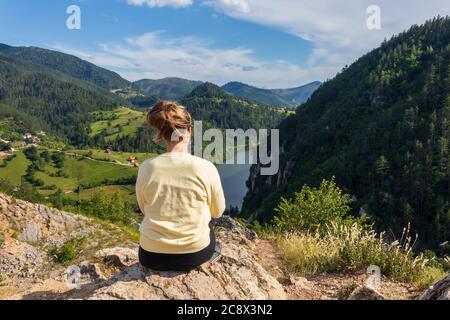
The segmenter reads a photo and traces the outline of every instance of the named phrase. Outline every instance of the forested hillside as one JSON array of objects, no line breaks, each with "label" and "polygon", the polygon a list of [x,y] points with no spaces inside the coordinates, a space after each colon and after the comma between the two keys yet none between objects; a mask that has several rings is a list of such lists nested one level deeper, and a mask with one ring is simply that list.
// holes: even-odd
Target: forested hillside
[{"label": "forested hillside", "polygon": [[286,111],[263,105],[251,102],[247,100],[231,96],[221,88],[211,83],[206,83],[197,87],[187,96],[182,100],[182,104],[189,110],[195,120],[202,120],[207,122],[218,128],[227,129],[246,129],[253,128],[257,129],[262,128],[275,128],[287,114]]},{"label": "forested hillside", "polygon": [[275,214],[273,210],[281,196],[290,196],[304,185],[318,186],[323,178],[335,176],[338,184],[354,196],[353,206],[355,214],[366,213],[379,229],[388,229],[399,235],[402,229],[410,223],[413,230],[420,234],[420,245],[449,253],[449,246],[441,245],[450,238],[450,18],[436,18],[421,26],[414,26],[409,30],[383,43],[381,47],[367,54],[318,89],[310,100],[280,125],[282,146],[281,169],[276,177],[259,176],[259,167],[253,167],[249,182],[250,190],[246,198],[243,209],[246,216],[258,213],[259,219],[267,221]]},{"label": "forested hillside", "polygon": [[84,82],[70,78],[32,64],[0,55],[0,101],[5,105],[1,112],[3,117],[13,117],[18,122],[35,123],[28,129],[30,130],[39,125],[41,130],[47,130],[75,145],[83,145],[86,141],[88,133],[89,112],[96,110],[107,110],[118,106],[118,102],[108,94]]},{"label": "forested hillside", "polygon": [[22,62],[31,64],[55,71],[73,78],[86,81],[105,89],[113,89],[126,87],[132,84],[121,77],[116,73],[97,66],[74,56],[55,51],[34,47],[12,47],[4,44],[0,44],[0,56],[5,57],[14,62]]}]

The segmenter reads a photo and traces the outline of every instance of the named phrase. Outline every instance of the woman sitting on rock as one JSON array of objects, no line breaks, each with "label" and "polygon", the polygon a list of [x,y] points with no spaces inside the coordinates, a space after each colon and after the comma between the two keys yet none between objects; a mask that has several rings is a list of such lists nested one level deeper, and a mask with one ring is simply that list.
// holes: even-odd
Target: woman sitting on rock
[{"label": "woman sitting on rock", "polygon": [[192,117],[182,106],[172,101],[160,101],[148,112],[147,121],[150,126],[158,131],[154,141],[165,141],[167,152],[155,158],[147,160],[140,165],[136,186],[136,194],[139,206],[144,215],[143,221],[140,227],[140,243],[139,258],[142,265],[154,270],[165,271],[189,271],[210,260],[214,254],[216,241],[214,234],[209,225],[211,218],[219,218],[225,210],[225,201],[219,174],[215,166],[210,162],[190,154],[189,148],[192,131]]}]

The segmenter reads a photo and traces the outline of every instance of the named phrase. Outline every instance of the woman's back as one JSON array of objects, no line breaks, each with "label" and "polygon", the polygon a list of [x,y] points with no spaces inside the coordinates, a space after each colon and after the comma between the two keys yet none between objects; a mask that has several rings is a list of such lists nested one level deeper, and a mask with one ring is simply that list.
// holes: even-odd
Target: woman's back
[{"label": "woman's back", "polygon": [[207,247],[210,242],[210,233],[209,224],[211,217],[218,218],[225,209],[225,201],[218,172],[212,163],[186,153],[169,152],[156,158],[145,161],[140,168],[136,186],[136,194],[140,208],[145,216],[140,228],[141,235],[140,244],[144,250],[157,253],[180,254],[197,252]]}]

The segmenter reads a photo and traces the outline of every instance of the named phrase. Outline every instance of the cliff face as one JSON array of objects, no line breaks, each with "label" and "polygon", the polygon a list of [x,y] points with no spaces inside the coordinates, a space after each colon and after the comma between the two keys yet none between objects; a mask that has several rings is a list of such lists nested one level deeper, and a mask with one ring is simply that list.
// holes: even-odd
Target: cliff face
[{"label": "cliff face", "polygon": [[[277,205],[281,196],[284,196],[289,193],[291,179],[294,179],[293,174],[297,161],[285,151],[287,144],[282,135],[279,140],[283,143],[280,147],[280,167],[278,172],[272,176],[265,176],[261,175],[261,165],[259,164],[253,165],[250,170],[250,174],[247,182],[248,192],[244,200],[242,211],[243,216],[247,217],[251,221],[256,219],[264,221],[269,221],[272,217],[273,208]],[[283,124],[287,123],[291,119],[286,119]],[[283,131],[279,132],[283,135]]]},{"label": "cliff face", "polygon": [[[222,255],[217,261],[208,263],[189,273],[173,272],[156,272],[139,266],[137,255],[138,244],[117,227],[104,223],[100,223],[85,217],[14,199],[0,194],[0,234],[2,238],[0,249],[0,270],[2,275],[0,291],[0,298],[19,299],[256,299],[285,299],[286,295],[283,286],[260,265],[251,249],[256,235],[229,218],[224,218],[216,222],[216,232],[222,247]],[[83,236],[87,239],[85,247],[78,252],[78,256],[72,267],[78,267],[80,272],[78,289],[72,289],[73,283],[68,282],[68,266],[55,263],[49,253],[51,248],[62,245],[69,239]]]}]

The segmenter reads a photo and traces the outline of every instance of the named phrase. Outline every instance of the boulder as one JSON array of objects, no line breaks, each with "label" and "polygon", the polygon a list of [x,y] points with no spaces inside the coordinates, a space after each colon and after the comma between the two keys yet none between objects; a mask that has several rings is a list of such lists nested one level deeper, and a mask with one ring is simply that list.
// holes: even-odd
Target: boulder
[{"label": "boulder", "polygon": [[348,298],[348,300],[385,300],[385,298],[379,293],[373,289],[366,286],[360,286],[353,291]]},{"label": "boulder", "polygon": [[222,216],[221,218],[217,219],[212,222],[212,226],[217,229],[223,229],[228,231],[233,234],[238,236],[239,237],[244,238],[249,240],[253,240],[257,239],[257,234],[253,231],[245,227],[229,216]]},{"label": "boulder", "polygon": [[[121,299],[128,300],[155,299],[159,300],[176,299],[225,300],[243,299],[247,300],[286,299],[286,294],[281,284],[264,270],[264,269],[245,248],[234,244],[222,243],[222,257],[217,261],[208,263],[190,272],[159,272],[144,268],[137,263],[127,268],[110,279],[100,284],[99,288],[88,294],[85,298],[91,300],[102,300]],[[108,251],[110,256],[121,256],[123,248],[113,248]]]},{"label": "boulder", "polygon": [[422,294],[419,298],[421,300],[450,300],[450,273],[447,277],[441,280],[432,286]]},{"label": "boulder", "polygon": [[[255,244],[256,234],[228,216],[215,221],[216,232],[221,248],[221,256],[190,272],[159,272],[141,267],[138,261],[138,243],[124,239],[122,231],[115,226],[106,224],[100,225],[88,218],[39,205],[13,199],[0,194],[0,230],[10,230],[0,251],[0,273],[10,275],[19,275],[22,287],[17,295],[8,297],[8,299],[84,299],[88,300],[111,299],[127,299],[131,300],[148,299],[201,299],[224,300],[286,299],[287,295],[282,285],[261,266],[257,257],[252,250]],[[45,249],[60,245],[69,238],[84,235],[89,239],[78,264],[80,271],[80,288],[71,290],[67,288],[67,280],[66,267],[57,265],[51,260]],[[10,231],[15,230],[20,232],[17,241]],[[107,244],[108,248],[98,251],[98,244]],[[36,284],[36,280],[41,280],[46,284]],[[39,241],[39,246],[32,245]]]},{"label": "boulder", "polygon": [[115,247],[117,248],[110,248],[101,250],[95,253],[95,257],[102,259],[106,262],[110,263],[117,267],[121,268],[130,266],[138,261],[138,251],[137,246],[135,249],[127,248]]}]

